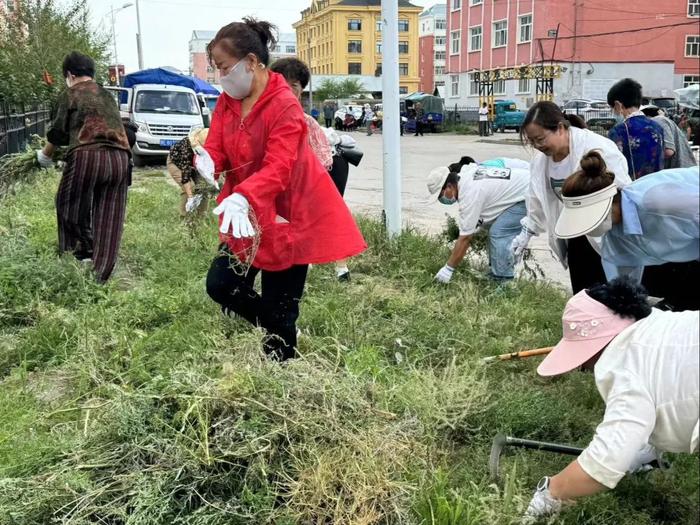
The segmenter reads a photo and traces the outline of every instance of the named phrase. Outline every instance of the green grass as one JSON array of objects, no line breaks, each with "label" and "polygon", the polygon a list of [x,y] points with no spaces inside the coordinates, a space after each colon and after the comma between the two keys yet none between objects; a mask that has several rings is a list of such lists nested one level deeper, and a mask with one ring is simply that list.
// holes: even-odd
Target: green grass
[{"label": "green grass", "polygon": [[[303,357],[282,366],[261,357],[259,331],[222,317],[204,292],[204,276],[217,248],[213,217],[194,225],[183,225],[177,214],[178,193],[160,177],[141,173],[130,190],[127,222],[117,274],[105,287],[94,283],[88,271],[68,257],[57,258],[53,200],[58,174],[50,171],[0,204],[0,525],[77,524],[141,525],[178,524],[395,524],[456,525],[517,523],[538,479],[563,467],[570,458],[527,451],[508,453],[502,460],[505,483],[500,487],[489,483],[487,466],[490,441],[496,433],[582,445],[589,440],[604,411],[591,376],[576,373],[549,381],[535,376],[536,360],[481,366],[480,356],[553,344],[560,336],[560,314],[566,298],[557,290],[536,281],[521,281],[503,290],[482,279],[480,267],[459,269],[450,287],[436,286],[431,278],[447,257],[445,241],[408,232],[389,242],[377,221],[360,220],[370,250],[350,262],[354,280],[348,285],[337,283],[331,267],[313,267],[302,306],[300,350]],[[616,490],[588,500],[562,514],[559,523],[608,525],[689,524],[698,522],[698,457],[677,456],[672,469],[624,480]]]}]

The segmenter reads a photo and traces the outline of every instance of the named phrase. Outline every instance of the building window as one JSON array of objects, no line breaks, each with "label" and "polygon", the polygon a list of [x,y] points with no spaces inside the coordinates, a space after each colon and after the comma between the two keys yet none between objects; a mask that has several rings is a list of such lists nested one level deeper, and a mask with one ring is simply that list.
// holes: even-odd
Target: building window
[{"label": "building window", "polygon": [[434,55],[434,59],[437,60],[446,60],[446,51],[435,51]]},{"label": "building window", "polygon": [[519,35],[519,43],[524,43],[532,41],[532,14],[519,17],[519,24],[520,28]]},{"label": "building window", "polygon": [[409,48],[408,41],[400,41],[399,44],[399,53],[402,54],[408,54],[409,52]]},{"label": "building window", "polygon": [[380,41],[379,40],[376,44],[376,52],[377,54],[381,54],[382,52],[382,42]]},{"label": "building window", "polygon": [[530,92],[530,79],[519,79],[518,84],[518,93],[521,94],[529,94]]},{"label": "building window", "polygon": [[408,32],[409,30],[409,21],[407,20],[399,20],[398,23],[398,28],[399,32]]},{"label": "building window", "polygon": [[688,0],[688,16],[691,17],[700,17],[700,0]]},{"label": "building window", "polygon": [[508,28],[507,27],[507,20],[501,20],[503,21],[493,22],[493,48],[502,47],[507,45]]},{"label": "building window", "polygon": [[362,23],[360,19],[349,19],[348,22],[348,30],[351,31],[361,31],[362,27]]},{"label": "building window", "polygon": [[445,66],[435,66],[434,71],[434,75],[437,76],[441,76],[445,74]]},{"label": "building window", "polygon": [[399,92],[400,96],[402,93],[403,95],[408,94],[408,87],[406,86],[399,86]]},{"label": "building window", "polygon": [[688,35],[686,37],[685,54],[686,57],[700,57],[700,36],[692,36]]},{"label": "building window", "polygon": [[461,30],[451,31],[451,54],[460,54],[461,35]]},{"label": "building window", "polygon": [[461,0],[452,0],[452,11],[453,11],[461,9]]},{"label": "building window", "polygon": [[279,53],[281,50],[281,46],[279,45],[275,45],[272,50],[273,53]]},{"label": "building window", "polygon": [[683,78],[683,88],[688,87],[695,84],[700,84],[700,75],[685,75]]},{"label": "building window", "polygon": [[470,0],[470,5],[473,6],[479,5],[483,4],[483,0]]},{"label": "building window", "polygon": [[458,97],[459,95],[459,75],[450,75],[451,87],[451,96],[454,97]]},{"label": "building window", "polygon": [[15,0],[8,0],[4,3],[6,4],[7,11],[11,13],[15,11],[16,5],[14,4],[16,4]]},{"label": "building window", "polygon": [[475,79],[475,75],[471,74],[469,76],[469,92],[470,96],[475,96],[479,95],[479,84]]},{"label": "building window", "polygon": [[380,18],[376,18],[375,21],[375,28],[377,32],[381,32],[382,30],[382,19]]},{"label": "building window", "polygon": [[399,66],[399,75],[402,76],[408,76],[409,72],[409,68],[407,63],[400,63]]},{"label": "building window", "polygon": [[436,19],[435,24],[435,29],[438,30],[445,30],[447,26],[446,21],[445,19]]},{"label": "building window", "polygon": [[436,36],[435,39],[434,44],[437,46],[444,46],[446,43],[446,37],[442,36]]},{"label": "building window", "polygon": [[285,49],[286,53],[291,54],[295,54],[296,52],[296,47],[292,45],[287,45]]},{"label": "building window", "polygon": [[379,77],[380,76],[382,75],[382,63],[378,63],[376,68],[375,71],[375,76]]},{"label": "building window", "polygon": [[360,75],[362,74],[361,67],[361,63],[348,63],[348,74],[351,75]]},{"label": "building window", "polygon": [[478,51],[482,49],[482,42],[483,32],[481,26],[478,26],[470,28],[470,51]]},{"label": "building window", "polygon": [[496,95],[505,95],[506,91],[506,89],[505,80],[497,80],[493,82],[493,94]]},{"label": "building window", "polygon": [[350,53],[357,54],[362,53],[362,41],[358,40],[352,40],[348,41],[348,53]]}]

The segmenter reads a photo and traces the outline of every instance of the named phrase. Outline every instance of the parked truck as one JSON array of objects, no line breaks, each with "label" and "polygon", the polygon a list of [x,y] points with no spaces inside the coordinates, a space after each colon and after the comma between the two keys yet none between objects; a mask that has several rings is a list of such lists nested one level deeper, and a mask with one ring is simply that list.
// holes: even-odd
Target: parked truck
[{"label": "parked truck", "polygon": [[218,96],[218,90],[201,80],[178,74],[164,68],[155,68],[136,72],[125,76],[123,87],[109,87],[117,99],[123,120],[133,122],[138,128],[136,135],[136,143],[132,150],[135,165],[141,166],[147,158],[162,158],[166,156],[173,145],[194,130],[203,127],[209,123],[210,109],[204,98],[197,95]]}]

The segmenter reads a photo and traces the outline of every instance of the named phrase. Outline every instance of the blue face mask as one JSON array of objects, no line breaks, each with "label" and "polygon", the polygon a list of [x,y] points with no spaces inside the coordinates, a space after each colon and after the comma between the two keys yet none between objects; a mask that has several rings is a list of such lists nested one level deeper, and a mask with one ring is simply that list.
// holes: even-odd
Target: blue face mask
[{"label": "blue face mask", "polygon": [[616,123],[621,123],[625,121],[625,117],[619,114],[614,114],[614,116]]},{"label": "blue face mask", "polygon": [[449,198],[445,196],[440,196],[438,200],[441,203],[447,205],[451,205],[457,202],[457,198]]}]

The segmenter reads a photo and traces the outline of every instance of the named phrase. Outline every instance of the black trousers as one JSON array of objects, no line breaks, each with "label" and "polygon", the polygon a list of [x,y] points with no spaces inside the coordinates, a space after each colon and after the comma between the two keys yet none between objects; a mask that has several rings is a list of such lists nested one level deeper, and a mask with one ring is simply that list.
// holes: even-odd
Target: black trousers
[{"label": "black trousers", "polygon": [[595,250],[585,236],[573,238],[568,240],[567,245],[567,256],[572,290],[574,294],[598,284],[602,284],[607,282],[600,255]]},{"label": "black trousers", "polygon": [[424,123],[420,122],[421,121],[416,121],[416,129],[415,136],[421,135],[419,136],[424,136]]},{"label": "black trousers", "polygon": [[333,155],[333,164],[329,173],[341,196],[344,194],[348,178],[349,169],[349,165],[347,161],[338,155]]},{"label": "black trousers", "polygon": [[[295,357],[297,343],[296,324],[299,314],[299,305],[304,289],[308,269],[308,265],[298,265],[282,271],[265,271],[251,266],[246,274],[241,275],[241,269],[235,267],[235,262],[226,251],[214,259],[209,270],[206,282],[207,292],[212,299],[220,305],[225,314],[233,312],[254,325],[264,328],[267,333],[263,345],[265,352],[269,357],[281,361]],[[261,294],[257,293],[254,288],[255,278],[261,272]]]},{"label": "black trousers", "polygon": [[327,128],[331,128],[333,123],[333,119],[331,118],[325,118],[325,127]]},{"label": "black trousers", "polygon": [[651,296],[664,298],[658,306],[671,311],[700,310],[700,301],[698,293],[700,277],[700,261],[691,261],[681,263],[667,263],[662,265],[650,266],[645,267],[642,279],[642,283]]}]

